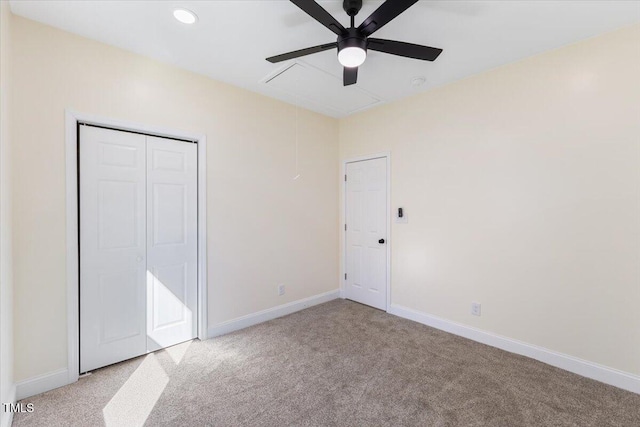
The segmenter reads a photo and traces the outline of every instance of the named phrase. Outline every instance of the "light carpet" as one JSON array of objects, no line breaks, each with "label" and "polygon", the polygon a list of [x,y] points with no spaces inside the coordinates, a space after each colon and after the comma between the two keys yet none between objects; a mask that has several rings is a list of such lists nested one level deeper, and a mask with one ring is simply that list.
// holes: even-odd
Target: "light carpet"
[{"label": "light carpet", "polygon": [[24,400],[35,405],[34,413],[15,414],[14,426],[183,426],[578,426],[640,426],[640,396],[516,355],[459,337],[349,301],[336,300],[218,338],[187,343],[98,370],[77,383]]}]

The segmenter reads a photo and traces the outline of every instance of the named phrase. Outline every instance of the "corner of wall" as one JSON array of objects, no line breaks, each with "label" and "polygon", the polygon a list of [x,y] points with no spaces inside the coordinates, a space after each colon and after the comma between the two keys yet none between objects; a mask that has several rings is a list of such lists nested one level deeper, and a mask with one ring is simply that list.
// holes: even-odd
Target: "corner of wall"
[{"label": "corner of wall", "polygon": [[[11,46],[10,42],[11,22],[11,14],[8,2],[2,1],[0,5],[0,403],[15,403],[16,395],[16,389],[13,377],[13,286],[11,216],[12,204],[10,156],[10,131],[9,127],[10,81],[11,74],[10,63]],[[4,412],[4,407],[0,407],[0,427],[10,426],[12,421],[12,412]]]},{"label": "corner of wall", "polygon": [[[9,427],[12,425],[13,417],[13,412],[4,412],[4,408],[0,408],[0,427]],[[16,386],[12,385],[10,389],[7,397],[2,403],[16,403]]]}]

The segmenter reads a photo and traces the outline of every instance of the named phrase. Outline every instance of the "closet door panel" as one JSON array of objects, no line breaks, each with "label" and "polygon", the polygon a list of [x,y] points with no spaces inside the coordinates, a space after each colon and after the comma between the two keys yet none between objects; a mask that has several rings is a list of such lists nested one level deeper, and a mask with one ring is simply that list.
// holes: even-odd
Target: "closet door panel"
[{"label": "closet door panel", "polygon": [[195,338],[197,333],[197,144],[147,136],[147,319],[147,349],[151,351]]},{"label": "closet door panel", "polygon": [[81,125],[80,130],[79,163],[80,175],[80,371],[84,372],[144,354],[146,350],[146,228],[146,159],[145,136],[124,132]]}]

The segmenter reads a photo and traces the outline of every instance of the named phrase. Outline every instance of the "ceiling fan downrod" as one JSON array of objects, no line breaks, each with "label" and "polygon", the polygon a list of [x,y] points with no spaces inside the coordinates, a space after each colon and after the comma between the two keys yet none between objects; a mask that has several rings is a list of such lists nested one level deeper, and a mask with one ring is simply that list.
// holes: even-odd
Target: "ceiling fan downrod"
[{"label": "ceiling fan downrod", "polygon": [[343,0],[343,8],[350,17],[351,21],[351,27],[353,28],[355,27],[354,20],[355,16],[358,14],[362,7],[362,0]]}]

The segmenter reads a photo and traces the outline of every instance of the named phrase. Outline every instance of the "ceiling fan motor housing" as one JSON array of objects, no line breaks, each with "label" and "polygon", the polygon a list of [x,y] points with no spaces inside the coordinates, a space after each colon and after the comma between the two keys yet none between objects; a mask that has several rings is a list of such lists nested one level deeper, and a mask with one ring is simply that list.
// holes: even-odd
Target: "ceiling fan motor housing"
[{"label": "ceiling fan motor housing", "polygon": [[337,41],[338,45],[338,53],[345,48],[351,47],[355,47],[363,49],[366,53],[367,47],[367,42],[365,37],[360,34],[357,28],[348,28],[346,34],[339,36]]}]

